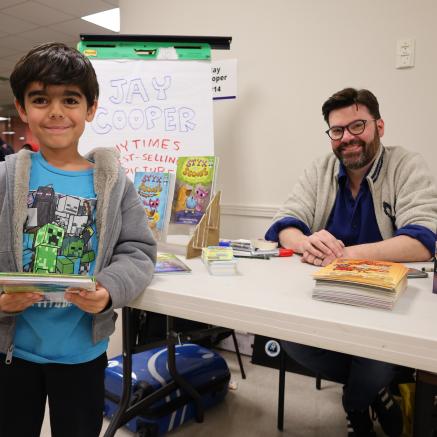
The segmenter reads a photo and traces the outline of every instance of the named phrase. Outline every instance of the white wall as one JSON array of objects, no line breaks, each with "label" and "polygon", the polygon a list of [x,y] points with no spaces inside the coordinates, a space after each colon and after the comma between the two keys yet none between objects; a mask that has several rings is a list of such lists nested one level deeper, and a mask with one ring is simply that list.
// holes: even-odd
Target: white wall
[{"label": "white wall", "polygon": [[[213,58],[237,58],[239,63],[238,100],[214,102],[215,148],[220,160],[218,188],[222,190],[222,235],[231,238],[247,238],[263,236],[273,213],[282,202],[304,166],[314,158],[330,150],[328,138],[324,133],[326,127],[321,115],[321,104],[333,93],[346,86],[363,87],[372,90],[379,99],[381,112],[386,124],[385,145],[401,145],[420,152],[426,157],[430,167],[437,170],[437,110],[437,28],[434,22],[437,15],[437,2],[433,0],[368,0],[364,2],[353,0],[226,0],[120,0],[121,18],[121,33],[175,35],[233,36],[231,51],[213,51]],[[410,37],[416,39],[416,66],[407,70],[395,70],[395,51],[397,38]],[[110,357],[121,353],[121,332],[119,319],[117,331],[112,337],[108,353]]]},{"label": "white wall", "polygon": [[[432,168],[437,168],[436,138],[437,76],[437,52],[434,45],[437,40],[437,2],[433,0],[369,0],[365,2],[352,0],[223,0],[219,1],[197,0],[121,0],[121,33],[183,35],[233,36],[231,51],[213,51],[213,58],[237,58],[239,63],[238,99],[214,102],[215,148],[220,160],[218,188],[222,189],[222,235],[229,237],[258,237],[263,235],[273,211],[281,204],[304,166],[314,158],[330,150],[328,138],[324,133],[326,127],[321,115],[321,105],[332,93],[346,86],[363,87],[372,90],[379,99],[381,112],[386,124],[386,134],[382,142],[388,145],[400,145],[422,152]],[[396,40],[404,36],[416,39],[416,64],[413,69],[395,70],[395,56]]]}]

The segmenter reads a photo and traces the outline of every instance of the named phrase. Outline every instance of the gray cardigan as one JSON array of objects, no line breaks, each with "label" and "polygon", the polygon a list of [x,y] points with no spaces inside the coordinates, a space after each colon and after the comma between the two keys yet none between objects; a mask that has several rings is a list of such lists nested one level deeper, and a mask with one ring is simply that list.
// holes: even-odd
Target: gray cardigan
[{"label": "gray cardigan", "polygon": [[[427,168],[425,162],[419,154],[410,152],[400,147],[385,147],[381,145],[376,158],[366,178],[372,195],[377,223],[383,239],[391,238],[396,230],[409,224],[421,225],[436,233],[437,223],[437,191],[435,182]],[[316,161],[307,169],[294,187],[287,200],[275,216],[273,222],[292,216],[304,222],[313,233],[325,228],[335,201],[338,187],[339,160],[331,153]]]},{"label": "gray cardigan", "polygon": [[[145,213],[132,182],[128,180],[119,165],[114,150],[100,148],[92,151],[87,158],[94,162],[94,186],[97,197],[96,224],[99,237],[98,250],[94,274],[97,280],[109,291],[113,307],[93,316],[93,341],[96,343],[114,332],[116,315],[113,310],[126,305],[144,290],[151,281],[156,260],[156,244],[146,222]],[[27,216],[27,200],[32,152],[23,150],[16,154],[8,156],[5,162],[0,164],[0,223],[1,231],[0,254],[0,271],[22,271],[23,229]],[[0,312],[0,353],[11,353],[15,327],[15,314]]]}]

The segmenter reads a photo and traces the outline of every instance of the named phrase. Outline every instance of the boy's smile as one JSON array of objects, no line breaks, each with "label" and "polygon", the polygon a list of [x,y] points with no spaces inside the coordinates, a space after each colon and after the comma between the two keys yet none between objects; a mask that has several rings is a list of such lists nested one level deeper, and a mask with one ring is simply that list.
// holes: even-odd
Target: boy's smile
[{"label": "boy's smile", "polygon": [[62,150],[77,153],[79,139],[84,130],[86,121],[92,121],[96,108],[96,104],[88,108],[85,96],[77,85],[45,85],[39,82],[32,82],[25,91],[24,108],[16,101],[16,106],[22,120],[28,124],[33,135],[37,138],[43,152],[49,153]]}]

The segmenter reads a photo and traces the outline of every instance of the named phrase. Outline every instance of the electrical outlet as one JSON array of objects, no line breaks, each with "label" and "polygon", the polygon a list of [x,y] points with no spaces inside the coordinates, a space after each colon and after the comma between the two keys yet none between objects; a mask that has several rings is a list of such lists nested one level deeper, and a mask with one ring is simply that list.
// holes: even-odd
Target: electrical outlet
[{"label": "electrical outlet", "polygon": [[414,66],[415,44],[414,39],[408,38],[404,38],[397,41],[396,52],[396,68],[398,69],[409,68]]}]

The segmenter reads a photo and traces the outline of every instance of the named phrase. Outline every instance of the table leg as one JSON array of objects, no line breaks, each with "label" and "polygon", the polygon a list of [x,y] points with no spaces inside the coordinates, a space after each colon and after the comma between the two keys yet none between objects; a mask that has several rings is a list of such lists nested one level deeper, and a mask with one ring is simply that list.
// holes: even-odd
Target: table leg
[{"label": "table leg", "polygon": [[117,411],[112,418],[106,431],[103,437],[113,437],[118,428],[123,425],[123,417],[129,403],[131,395],[132,375],[132,337],[130,313],[132,309],[128,307],[124,307],[122,310],[122,344],[123,366],[123,387],[122,394]]}]

